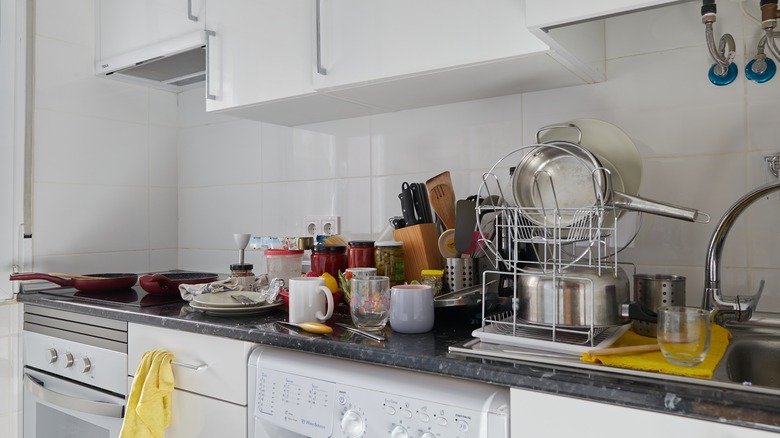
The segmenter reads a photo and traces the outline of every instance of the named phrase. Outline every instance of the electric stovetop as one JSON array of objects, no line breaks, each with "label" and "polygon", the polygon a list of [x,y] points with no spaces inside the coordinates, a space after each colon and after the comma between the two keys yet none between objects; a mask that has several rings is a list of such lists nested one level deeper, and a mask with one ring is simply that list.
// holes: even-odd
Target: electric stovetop
[{"label": "electric stovetop", "polygon": [[120,306],[127,306],[139,308],[155,306],[183,302],[183,300],[179,294],[150,294],[137,284],[131,288],[123,290],[105,291],[106,292],[95,291],[87,292],[78,290],[72,287],[62,287],[47,283],[32,283],[22,284],[20,293],[35,293],[48,295],[87,302]]}]

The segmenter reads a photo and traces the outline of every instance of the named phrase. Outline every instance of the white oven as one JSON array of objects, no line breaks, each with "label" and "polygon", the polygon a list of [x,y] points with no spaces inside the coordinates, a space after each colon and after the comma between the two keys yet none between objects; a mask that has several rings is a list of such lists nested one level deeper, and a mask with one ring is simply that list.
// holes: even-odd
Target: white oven
[{"label": "white oven", "polygon": [[25,305],[23,341],[24,356],[23,381],[23,438],[47,438],[68,437],[91,438],[114,438],[119,436],[124,419],[127,389],[127,323],[57,310]]},{"label": "white oven", "polygon": [[249,358],[249,399],[248,428],[251,438],[342,437],[357,438],[509,438],[509,388],[452,378],[263,346],[256,349]]}]

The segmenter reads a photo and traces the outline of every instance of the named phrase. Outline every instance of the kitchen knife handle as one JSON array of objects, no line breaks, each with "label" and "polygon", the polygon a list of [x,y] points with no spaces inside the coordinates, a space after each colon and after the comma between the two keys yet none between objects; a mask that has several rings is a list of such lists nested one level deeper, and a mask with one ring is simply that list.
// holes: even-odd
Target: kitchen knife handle
[{"label": "kitchen knife handle", "polygon": [[419,187],[417,183],[413,183],[409,185],[409,187],[412,194],[413,203],[415,214],[415,218],[417,221],[417,223],[427,223],[425,212],[423,208],[423,204]]},{"label": "kitchen knife handle", "polygon": [[414,208],[413,197],[409,184],[405,181],[402,185],[402,190],[399,196],[402,212],[406,226],[414,225],[418,223],[415,216],[414,212]]}]

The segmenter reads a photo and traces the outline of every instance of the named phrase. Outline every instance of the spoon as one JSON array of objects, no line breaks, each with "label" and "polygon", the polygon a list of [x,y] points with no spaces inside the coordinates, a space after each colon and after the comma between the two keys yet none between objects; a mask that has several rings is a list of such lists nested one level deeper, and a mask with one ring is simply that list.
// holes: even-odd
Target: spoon
[{"label": "spoon", "polygon": [[283,321],[276,321],[276,323],[286,327],[291,327],[303,330],[310,333],[321,334],[329,334],[333,332],[333,328],[321,323],[315,322],[305,322],[297,324]]}]

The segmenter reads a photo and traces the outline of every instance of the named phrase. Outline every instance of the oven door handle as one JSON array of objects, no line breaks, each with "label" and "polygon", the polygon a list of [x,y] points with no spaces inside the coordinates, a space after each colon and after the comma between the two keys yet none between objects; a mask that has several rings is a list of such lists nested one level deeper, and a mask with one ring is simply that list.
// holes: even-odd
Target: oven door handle
[{"label": "oven door handle", "polygon": [[74,410],[83,413],[96,415],[105,417],[120,418],[124,418],[124,406],[111,403],[92,401],[65,395],[48,389],[44,387],[43,382],[25,373],[24,378],[24,384],[26,389],[31,393],[40,399],[63,408]]}]

